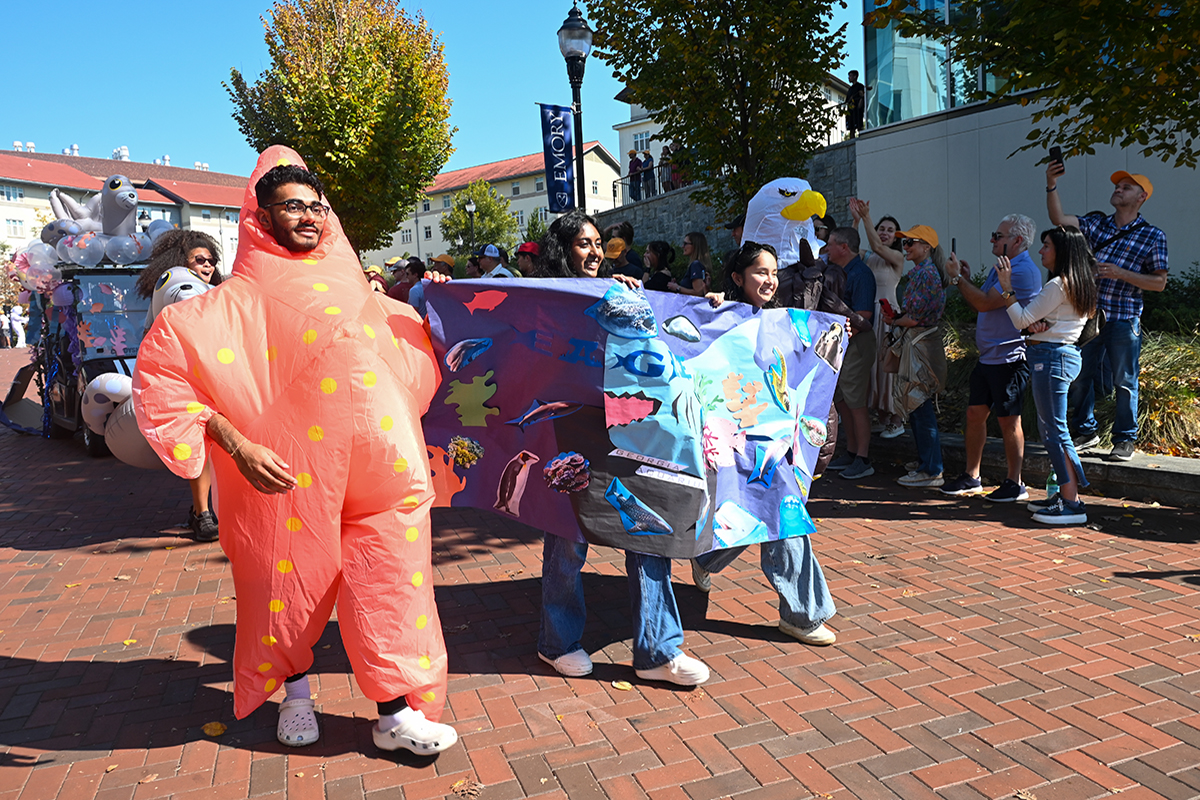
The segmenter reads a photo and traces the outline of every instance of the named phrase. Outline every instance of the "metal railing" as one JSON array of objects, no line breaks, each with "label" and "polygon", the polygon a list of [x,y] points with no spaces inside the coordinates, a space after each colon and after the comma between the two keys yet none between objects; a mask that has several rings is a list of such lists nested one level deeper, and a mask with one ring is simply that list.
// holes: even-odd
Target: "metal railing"
[{"label": "metal railing", "polygon": [[623,206],[649,199],[690,184],[690,181],[679,181],[679,185],[675,185],[672,175],[671,165],[658,165],[650,170],[645,170],[613,181],[613,200],[615,206]]}]

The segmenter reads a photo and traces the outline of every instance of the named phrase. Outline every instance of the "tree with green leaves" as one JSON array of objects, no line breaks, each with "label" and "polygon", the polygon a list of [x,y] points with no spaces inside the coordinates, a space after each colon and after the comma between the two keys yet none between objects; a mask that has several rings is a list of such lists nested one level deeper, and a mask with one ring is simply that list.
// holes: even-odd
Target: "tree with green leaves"
[{"label": "tree with green leaves", "polygon": [[[512,215],[508,199],[497,194],[486,181],[482,179],[471,184],[454,195],[450,210],[442,215],[439,224],[443,240],[449,243],[449,253],[457,258],[472,255],[472,250],[487,244],[495,244],[511,250],[517,242],[519,227],[516,219]],[[473,200],[476,207],[474,214],[474,238],[472,242],[472,223],[465,207],[469,199]],[[459,239],[463,242],[460,246],[453,243]]]},{"label": "tree with green leaves", "polygon": [[415,199],[434,179],[452,153],[447,74],[442,45],[419,13],[411,18],[396,0],[279,0],[263,20],[271,63],[257,82],[249,85],[237,69],[231,70],[231,81],[224,85],[235,105],[234,117],[250,145],[260,151],[273,144],[285,144],[297,150],[320,179],[353,247],[358,251],[382,248],[411,211]]},{"label": "tree with green leaves", "polygon": [[1180,166],[1195,167],[1200,153],[1194,141],[1200,129],[1200,4],[1189,0],[1058,0],[956,0],[948,23],[942,7],[922,11],[919,0],[875,0],[877,7],[865,20],[879,29],[894,24],[901,35],[933,37],[948,43],[954,60],[967,75],[982,69],[995,78],[971,94],[972,100],[998,101],[1016,97],[1022,105],[1037,104],[1032,115],[1033,129],[1023,150],[1059,145],[1066,156],[1095,153],[1095,145],[1115,145]]},{"label": "tree with green leaves", "polygon": [[827,105],[823,89],[828,74],[842,63],[845,26],[831,30],[832,8],[842,0],[592,0],[588,10],[599,31],[594,52],[628,88],[631,101],[648,109],[652,118],[664,127],[657,139],[678,141],[690,154],[690,177],[704,185],[692,197],[723,212],[744,206],[762,185],[779,177],[801,174],[812,153],[821,147],[837,116]]},{"label": "tree with green leaves", "polygon": [[548,229],[547,225],[542,219],[540,209],[534,209],[532,212],[526,227],[525,236],[525,241],[539,242]]}]

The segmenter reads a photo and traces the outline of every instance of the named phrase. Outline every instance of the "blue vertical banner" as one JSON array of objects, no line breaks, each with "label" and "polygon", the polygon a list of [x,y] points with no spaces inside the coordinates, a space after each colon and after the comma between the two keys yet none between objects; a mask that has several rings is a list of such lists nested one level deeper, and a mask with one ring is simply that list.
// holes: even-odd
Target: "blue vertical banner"
[{"label": "blue vertical banner", "polygon": [[573,157],[572,108],[539,103],[540,108],[542,136],[544,145],[545,179],[549,213],[564,213],[572,210],[576,207]]}]

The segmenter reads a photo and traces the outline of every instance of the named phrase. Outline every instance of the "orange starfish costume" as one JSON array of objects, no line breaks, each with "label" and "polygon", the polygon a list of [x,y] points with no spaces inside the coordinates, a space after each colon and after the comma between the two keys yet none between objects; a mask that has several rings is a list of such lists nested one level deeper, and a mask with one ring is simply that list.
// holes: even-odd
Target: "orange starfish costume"
[{"label": "orange starfish costume", "polygon": [[[134,381],[134,402],[141,429],[161,459],[180,477],[195,478],[210,455],[215,469],[221,515],[221,544],[232,565],[238,612],[234,666],[235,715],[241,719],[255,710],[290,676],[307,671],[313,662],[312,651],[337,601],[341,634],[358,683],[369,699],[383,703],[401,696],[432,721],[441,718],[447,679],[446,653],[432,587],[429,510],[434,498],[420,419],[438,386],[439,373],[425,328],[412,308],[371,290],[335,215],[330,213],[319,245],[309,253],[292,253],[259,224],[254,186],[276,164],[304,164],[294,150],[273,146],[261,156],[245,192],[232,277],[205,295],[164,309],[141,346]],[[261,494],[242,476],[233,460],[204,433],[213,413],[221,413],[249,440],[272,449],[290,466],[298,487],[284,494]]]}]

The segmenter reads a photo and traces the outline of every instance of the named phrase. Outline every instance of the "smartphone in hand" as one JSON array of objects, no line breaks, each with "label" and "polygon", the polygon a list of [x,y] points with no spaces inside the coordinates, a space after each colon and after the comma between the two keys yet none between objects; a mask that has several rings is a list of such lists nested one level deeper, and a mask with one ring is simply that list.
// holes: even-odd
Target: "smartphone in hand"
[{"label": "smartphone in hand", "polygon": [[1056,145],[1050,148],[1049,153],[1051,161],[1056,162],[1060,164],[1064,163],[1061,147]]},{"label": "smartphone in hand", "polygon": [[880,298],[880,304],[882,309],[887,316],[894,317],[898,315],[892,307],[888,299],[886,298]]},{"label": "smartphone in hand", "polygon": [[956,253],[956,238],[952,237],[951,244],[951,253]]}]

